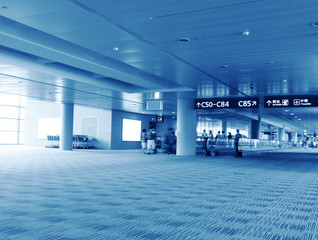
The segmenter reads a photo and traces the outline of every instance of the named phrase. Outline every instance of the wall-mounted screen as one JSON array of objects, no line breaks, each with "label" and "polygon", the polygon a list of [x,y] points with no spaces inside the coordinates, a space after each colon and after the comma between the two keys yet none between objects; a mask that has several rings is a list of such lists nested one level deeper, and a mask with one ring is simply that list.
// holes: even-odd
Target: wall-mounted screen
[{"label": "wall-mounted screen", "polygon": [[141,139],[141,121],[138,120],[124,119],[123,118],[122,136],[122,141],[140,141]]}]

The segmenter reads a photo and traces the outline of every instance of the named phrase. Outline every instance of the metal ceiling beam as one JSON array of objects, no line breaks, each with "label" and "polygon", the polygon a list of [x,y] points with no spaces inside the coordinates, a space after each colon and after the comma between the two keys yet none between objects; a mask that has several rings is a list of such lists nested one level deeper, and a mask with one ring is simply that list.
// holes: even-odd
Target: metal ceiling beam
[{"label": "metal ceiling beam", "polygon": [[[46,33],[22,24],[7,18],[0,16],[0,34],[4,37],[0,39],[1,45],[44,58],[82,69],[91,72],[99,74],[109,78],[116,79],[130,85],[127,89],[121,88],[120,91],[128,92],[132,92],[130,86],[135,85],[140,87],[143,89],[170,89],[183,87],[178,84],[168,81],[157,76],[146,73],[129,65],[74,44]],[[29,47],[25,48],[25,43]],[[185,90],[191,90],[193,89],[187,88]],[[120,86],[124,87],[124,83]]]},{"label": "metal ceiling beam", "polygon": [[114,80],[110,78],[104,78],[102,79],[94,78],[89,74],[82,73],[77,72],[73,69],[70,70],[66,67],[61,66],[52,64],[46,64],[41,61],[38,62],[31,58],[14,53],[4,50],[0,50],[0,60],[5,63],[9,65],[19,66],[20,67],[25,68],[29,70],[38,71],[42,72],[49,73],[59,78],[72,80],[100,87],[102,88],[125,92],[130,92],[143,91],[146,89],[126,83]]}]

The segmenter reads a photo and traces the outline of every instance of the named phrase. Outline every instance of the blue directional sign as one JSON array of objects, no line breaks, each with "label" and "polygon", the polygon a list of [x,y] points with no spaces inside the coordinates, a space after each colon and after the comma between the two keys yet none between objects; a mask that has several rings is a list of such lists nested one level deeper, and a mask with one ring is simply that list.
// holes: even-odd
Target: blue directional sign
[{"label": "blue directional sign", "polygon": [[289,107],[318,107],[318,96],[312,96],[314,95],[309,96],[304,95],[298,96],[265,96],[264,99],[264,107],[266,108],[270,108]]},{"label": "blue directional sign", "polygon": [[224,109],[243,108],[258,108],[259,106],[259,97],[252,97],[246,98],[248,97],[244,97],[240,98],[209,98],[195,99],[195,109]]}]

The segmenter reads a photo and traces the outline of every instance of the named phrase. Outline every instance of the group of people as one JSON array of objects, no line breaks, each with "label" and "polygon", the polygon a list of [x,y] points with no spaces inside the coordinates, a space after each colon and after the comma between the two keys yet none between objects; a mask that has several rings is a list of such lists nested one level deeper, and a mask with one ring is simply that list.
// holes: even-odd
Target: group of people
[{"label": "group of people", "polygon": [[204,128],[202,135],[202,139],[208,139],[212,140],[215,139],[215,141],[224,141],[226,140],[231,141],[233,138],[233,136],[230,131],[228,135],[225,134],[225,131],[222,131],[222,134],[221,131],[218,131],[217,135],[214,137],[216,138],[214,138],[212,130],[211,131],[210,129],[208,134]]},{"label": "group of people", "polygon": [[[239,143],[239,139],[242,138],[239,129],[236,130],[236,134],[234,138],[230,131],[227,137],[224,131],[218,131],[218,132],[214,139],[212,130],[209,130],[208,134],[204,128],[201,138],[203,142],[203,146],[207,151],[207,146],[211,147],[213,141],[217,142],[218,141],[222,142],[226,141],[233,142],[234,139],[235,151],[235,156],[239,156],[239,151],[238,147]],[[150,128],[149,130],[143,129],[141,134],[141,138],[142,154],[153,154],[157,152],[156,145],[156,128]],[[176,137],[175,133],[172,128],[168,128],[168,132],[165,136],[164,141],[165,146],[168,154],[176,154]]]},{"label": "group of people", "polygon": [[[210,129],[208,134],[204,128],[201,138],[203,141],[203,148],[207,149],[209,145],[210,149],[213,143],[213,139],[216,142],[220,141],[221,142],[225,142],[226,140],[230,142],[234,141],[233,140],[233,136],[230,131],[227,137],[224,131],[218,131],[217,135],[216,135],[214,139],[213,134],[212,129],[211,131]],[[242,136],[239,129],[236,130],[236,134],[234,137],[235,152],[235,156],[239,156],[240,155],[238,147],[239,143],[239,139],[243,137]]]},{"label": "group of people", "polygon": [[[156,145],[156,137],[157,139],[156,133],[156,129],[154,128],[150,128],[149,130],[143,129],[141,135],[141,139],[142,153],[145,154],[153,154],[157,152]],[[168,132],[165,136],[164,143],[168,154],[176,154],[176,137],[175,133],[172,128],[168,128]],[[163,142],[160,143],[163,144]]]}]

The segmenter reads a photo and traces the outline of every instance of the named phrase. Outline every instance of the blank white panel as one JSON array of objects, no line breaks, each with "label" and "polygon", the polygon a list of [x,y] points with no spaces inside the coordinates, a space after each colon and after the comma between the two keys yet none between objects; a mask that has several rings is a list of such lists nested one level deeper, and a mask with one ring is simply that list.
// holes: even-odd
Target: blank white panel
[{"label": "blank white panel", "polygon": [[140,141],[141,139],[141,121],[137,120],[125,119],[123,119],[122,137],[122,141]]}]

